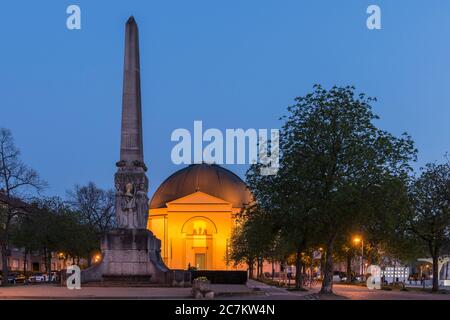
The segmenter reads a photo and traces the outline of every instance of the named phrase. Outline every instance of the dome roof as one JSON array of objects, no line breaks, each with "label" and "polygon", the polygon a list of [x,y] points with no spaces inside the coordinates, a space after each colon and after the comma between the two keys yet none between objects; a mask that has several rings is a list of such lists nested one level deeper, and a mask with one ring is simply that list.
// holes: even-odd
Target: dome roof
[{"label": "dome roof", "polygon": [[174,173],[163,182],[156,191],[150,202],[150,209],[165,207],[166,203],[199,191],[224,200],[231,203],[233,207],[240,208],[245,204],[250,203],[252,196],[246,185],[237,175],[226,169],[216,164],[203,164],[193,164]]}]

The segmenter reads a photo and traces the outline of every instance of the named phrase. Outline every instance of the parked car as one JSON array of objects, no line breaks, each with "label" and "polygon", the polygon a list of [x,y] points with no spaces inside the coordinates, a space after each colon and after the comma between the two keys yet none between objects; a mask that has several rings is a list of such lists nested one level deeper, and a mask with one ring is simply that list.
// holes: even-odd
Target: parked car
[{"label": "parked car", "polygon": [[22,274],[17,274],[15,277],[15,283],[25,283],[26,277]]},{"label": "parked car", "polygon": [[[10,272],[12,273],[8,273],[7,282],[11,284],[21,283],[25,283],[26,278],[23,274],[14,272]],[[0,285],[2,284],[3,280],[3,278],[1,274],[0,276]]]},{"label": "parked car", "polygon": [[[15,276],[16,278],[15,274],[9,273],[8,274],[7,279],[7,283],[10,283],[14,284],[15,282]],[[3,277],[4,276],[0,275],[0,286],[3,282]]]},{"label": "parked car", "polygon": [[43,273],[36,273],[29,277],[29,282],[33,283],[37,283],[46,282],[48,278],[48,275]]},{"label": "parked car", "polygon": [[16,282],[16,277],[19,275],[16,273],[8,273],[7,280],[7,282],[11,284],[15,284]]},{"label": "parked car", "polygon": [[342,280],[345,279],[346,279],[346,273],[344,272],[338,271],[334,271],[333,276],[333,282],[341,282],[346,280]]}]

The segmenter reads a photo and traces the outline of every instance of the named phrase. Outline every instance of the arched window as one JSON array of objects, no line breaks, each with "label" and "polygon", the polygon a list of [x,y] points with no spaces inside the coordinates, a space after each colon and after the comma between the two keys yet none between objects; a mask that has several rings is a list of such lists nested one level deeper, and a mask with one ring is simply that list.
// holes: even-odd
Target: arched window
[{"label": "arched window", "polygon": [[183,224],[181,232],[186,234],[189,235],[212,235],[213,233],[217,233],[217,228],[213,221],[206,217],[201,216],[197,216],[189,219]]}]

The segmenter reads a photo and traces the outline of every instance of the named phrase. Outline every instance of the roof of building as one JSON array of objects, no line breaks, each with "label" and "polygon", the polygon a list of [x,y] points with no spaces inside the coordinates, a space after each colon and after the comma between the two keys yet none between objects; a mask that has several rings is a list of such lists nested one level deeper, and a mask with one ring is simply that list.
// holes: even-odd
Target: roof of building
[{"label": "roof of building", "polygon": [[242,179],[232,172],[218,165],[202,163],[203,164],[193,164],[176,172],[167,178],[157,189],[150,202],[150,209],[165,207],[166,203],[193,193],[200,191],[224,200],[231,203],[234,208],[241,208],[246,204],[250,203],[252,198],[251,193]]},{"label": "roof of building", "polygon": [[10,196],[8,197],[4,189],[0,189],[0,208],[3,207],[10,206],[11,209],[16,210],[26,210],[29,206],[29,205],[20,199],[15,197]]}]

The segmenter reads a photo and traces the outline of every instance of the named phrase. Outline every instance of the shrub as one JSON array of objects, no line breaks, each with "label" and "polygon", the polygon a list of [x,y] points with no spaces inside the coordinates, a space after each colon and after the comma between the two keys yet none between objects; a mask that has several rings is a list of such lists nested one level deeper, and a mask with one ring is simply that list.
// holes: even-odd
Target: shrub
[{"label": "shrub", "polygon": [[210,280],[211,284],[245,284],[247,281],[247,271],[225,271],[217,270],[219,271],[203,270],[191,270],[192,279],[196,279],[200,277],[203,277]]}]

